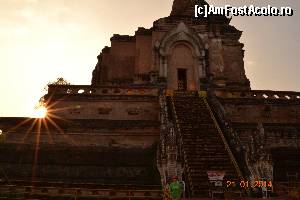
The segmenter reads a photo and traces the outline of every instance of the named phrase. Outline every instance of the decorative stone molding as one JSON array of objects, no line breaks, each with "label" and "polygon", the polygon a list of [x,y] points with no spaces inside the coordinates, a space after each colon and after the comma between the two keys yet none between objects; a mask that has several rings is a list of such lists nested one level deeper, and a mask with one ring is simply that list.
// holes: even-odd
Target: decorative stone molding
[{"label": "decorative stone molding", "polygon": [[92,87],[88,85],[60,85],[58,86],[54,85],[50,85],[48,91],[48,95],[52,97],[58,95],[80,96],[116,96],[130,95],[137,96],[158,96],[158,91],[157,87],[142,87],[120,86],[104,86]]},{"label": "decorative stone molding", "polygon": [[112,110],[112,108],[109,108],[102,107],[98,108],[98,114],[102,115],[106,115],[110,114],[110,113]]},{"label": "decorative stone molding", "polygon": [[76,108],[70,109],[70,114],[73,114],[71,115],[75,114],[76,115],[81,114],[82,109],[79,107],[80,108]]},{"label": "decorative stone molding", "polygon": [[180,22],[179,24],[164,37],[160,44],[159,52],[161,56],[165,57],[170,55],[170,49],[173,44],[180,41],[184,41],[191,45],[193,48],[193,56],[198,58],[202,57],[201,53],[201,49],[203,49],[204,45],[201,40],[197,35],[196,33],[195,33],[184,24],[184,22]]},{"label": "decorative stone molding", "polygon": [[128,114],[129,115],[137,115],[145,113],[148,113],[151,112],[147,109],[139,108],[128,108],[130,109],[126,109],[126,111]]},{"label": "decorative stone molding", "polygon": [[214,91],[215,95],[219,98],[224,98],[224,99],[228,98],[245,99],[257,99],[274,100],[299,101],[300,101],[300,92],[277,91],[265,90],[225,90],[219,89]]}]

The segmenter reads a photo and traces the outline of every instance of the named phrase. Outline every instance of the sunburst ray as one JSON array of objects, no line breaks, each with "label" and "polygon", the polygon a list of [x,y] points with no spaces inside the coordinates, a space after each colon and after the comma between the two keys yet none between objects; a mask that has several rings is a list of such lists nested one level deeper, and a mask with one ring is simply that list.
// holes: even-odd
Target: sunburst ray
[{"label": "sunburst ray", "polygon": [[35,143],[34,156],[32,171],[32,184],[34,183],[36,176],[36,170],[38,162],[39,149],[40,145],[40,137],[41,131],[42,119],[39,119],[37,124],[36,139]]}]

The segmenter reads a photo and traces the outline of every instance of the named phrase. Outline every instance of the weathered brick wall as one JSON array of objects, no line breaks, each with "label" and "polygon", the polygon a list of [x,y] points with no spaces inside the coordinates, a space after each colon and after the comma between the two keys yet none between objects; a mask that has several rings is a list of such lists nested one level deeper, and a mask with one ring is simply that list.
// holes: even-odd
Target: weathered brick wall
[{"label": "weathered brick wall", "polygon": [[[265,145],[268,149],[272,149],[285,148],[295,149],[299,148],[300,144],[300,124],[276,124],[265,123],[263,124],[264,128],[264,141]],[[237,134],[237,135],[244,146],[246,146],[250,144],[251,138],[252,137],[259,134],[257,128],[257,124],[245,123],[233,123],[232,125]]]},{"label": "weathered brick wall", "polygon": [[[159,139],[159,130],[154,128],[150,128],[138,129],[131,128],[131,130],[125,129],[120,129],[114,130],[109,128],[101,130],[93,130],[86,128],[85,131],[87,132],[78,132],[83,130],[61,133],[57,130],[52,130],[48,134],[45,130],[39,133],[39,144],[43,145],[44,144],[71,145],[82,147],[90,147],[88,146],[103,148],[105,147],[110,148],[142,148],[140,149],[148,148],[157,143]],[[33,132],[26,135],[26,129],[22,132],[11,132],[5,133],[5,142],[14,145],[19,146],[24,144],[33,145],[36,143],[38,132]]]},{"label": "weathered brick wall", "polygon": [[265,144],[269,149],[285,147],[292,148],[299,148],[300,144],[300,101],[273,99],[241,99],[230,98],[226,99],[219,99],[225,111],[225,114],[229,122],[234,125],[234,129],[236,130],[241,141],[247,146],[252,137],[259,134],[257,128],[260,123],[263,125],[265,133]]},{"label": "weathered brick wall", "polygon": [[[299,174],[300,164],[297,159],[300,154],[300,92],[270,91],[246,90],[248,91],[218,90],[214,92],[220,103],[218,112],[223,112],[223,117],[218,116],[224,120],[221,122],[231,129],[226,131],[229,143],[233,149],[237,149],[239,153],[243,158],[248,160],[249,165],[255,166],[256,162],[265,161],[271,163],[273,170],[272,174],[275,182],[288,181],[289,174]],[[295,179],[295,181],[300,181],[300,179]],[[218,104],[215,101],[214,106]]]},{"label": "weathered brick wall", "polygon": [[48,93],[45,97],[47,104],[49,116],[53,115],[67,119],[92,119],[115,120],[146,120],[159,121],[159,110],[158,95],[159,89],[152,87],[124,87],[126,88],[116,86],[106,87],[97,87],[73,85],[58,86],[52,85],[49,89]]},{"label": "weathered brick wall", "polygon": [[224,61],[224,70],[222,74],[219,75],[227,78],[228,80],[233,81],[239,82],[241,81],[245,81],[247,78],[245,74],[244,64],[243,57],[244,59],[244,54],[243,45],[239,43],[233,42],[234,45],[225,43],[222,50],[222,54]]},{"label": "weathered brick wall", "polygon": [[[114,79],[124,80],[129,79],[135,80],[138,75],[142,74],[146,75],[153,71],[158,72],[162,71],[162,66],[166,67],[168,71],[167,75],[160,74],[161,77],[171,79],[168,83],[170,89],[177,89],[177,68],[188,68],[189,90],[199,89],[199,79],[212,79],[209,83],[214,87],[222,87],[249,88],[249,82],[245,74],[243,57],[244,59],[244,46],[239,40],[241,36],[242,32],[229,24],[230,20],[224,17],[216,16],[199,20],[197,19],[193,20],[189,17],[170,16],[156,20],[150,29],[140,28],[137,30],[134,36],[122,35],[114,35],[111,39],[111,48],[104,48],[102,52],[98,57],[98,63],[93,74],[93,85],[114,82]],[[187,55],[183,52],[176,54],[176,50],[172,52],[163,52],[163,43],[169,39],[174,42],[171,46],[176,46],[179,41],[188,44],[192,49]],[[193,61],[188,63],[188,67],[177,61],[187,61],[189,60]],[[186,28],[178,30],[182,23]],[[189,59],[191,55],[195,59]],[[176,34],[172,35],[173,31]]]},{"label": "weathered brick wall", "polygon": [[248,104],[244,101],[239,102],[241,103],[224,103],[224,107],[228,116],[232,122],[249,123],[300,123],[300,105],[278,104],[271,104],[267,102],[262,102],[255,104],[254,103]]},{"label": "weathered brick wall", "polygon": [[159,184],[160,179],[155,166],[155,147],[144,149],[130,149],[89,147],[73,146],[41,145],[38,150],[38,154],[35,153],[35,146],[24,145],[17,149],[13,148],[11,145],[1,145],[0,163],[7,177],[12,180],[31,180],[33,176],[35,180],[57,181],[70,182],[86,182],[108,184],[154,184]]},{"label": "weathered brick wall", "polygon": [[136,53],[135,72],[133,73],[138,74],[146,74],[153,70],[151,67],[152,67],[152,50],[153,52],[152,45],[152,36],[150,35],[137,35],[136,38]]},{"label": "weathered brick wall", "polygon": [[114,36],[111,40],[112,41],[111,45],[111,49],[109,55],[107,55],[105,61],[107,62],[103,62],[103,65],[108,67],[106,69],[107,77],[109,80],[118,79],[133,79],[134,74],[135,70],[136,48],[135,41],[118,39],[113,39],[118,37]]},{"label": "weathered brick wall", "polygon": [[286,100],[279,101],[281,100],[276,101],[261,99],[256,100],[238,99],[223,99],[221,101],[225,109],[227,117],[233,122],[242,123],[300,123],[300,102],[293,102]]},{"label": "weathered brick wall", "polygon": [[[0,128],[3,132],[0,148],[0,164],[5,173],[10,180],[21,180],[30,181],[33,175],[37,181],[43,181],[82,182],[88,182],[106,184],[134,184],[159,185],[160,178],[155,165],[156,161],[156,147],[159,142],[159,122],[153,121],[126,121],[122,120],[118,121],[104,120],[55,120],[59,128],[54,126],[46,120],[48,124],[48,129],[43,123],[39,132],[39,121],[30,129],[31,125],[34,123],[34,119],[0,118]],[[22,124],[19,128],[17,124]]]}]

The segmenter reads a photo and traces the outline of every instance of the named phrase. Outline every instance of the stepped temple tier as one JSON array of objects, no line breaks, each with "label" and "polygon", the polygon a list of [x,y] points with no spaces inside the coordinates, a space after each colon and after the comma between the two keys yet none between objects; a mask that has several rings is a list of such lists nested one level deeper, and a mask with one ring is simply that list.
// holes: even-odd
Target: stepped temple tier
[{"label": "stepped temple tier", "polygon": [[[265,187],[272,196],[283,195],[299,186],[300,180],[300,92],[260,90],[252,90],[244,68],[244,45],[239,40],[243,32],[230,25],[228,17],[211,15],[207,18],[193,18],[195,3],[206,4],[206,1],[174,0],[173,6],[170,16],[156,20],[151,28],[138,28],[133,36],[116,34],[111,37],[111,47],[104,47],[98,58],[98,62],[92,74],[91,85],[50,85],[46,99],[48,110],[48,117],[44,119],[0,118],[0,127],[2,131],[0,143],[0,197],[47,199],[62,199],[67,197],[77,199],[162,199],[162,188],[174,176],[185,182],[185,196],[195,198],[214,196],[260,196]],[[213,175],[221,175],[221,180],[212,181]]]}]

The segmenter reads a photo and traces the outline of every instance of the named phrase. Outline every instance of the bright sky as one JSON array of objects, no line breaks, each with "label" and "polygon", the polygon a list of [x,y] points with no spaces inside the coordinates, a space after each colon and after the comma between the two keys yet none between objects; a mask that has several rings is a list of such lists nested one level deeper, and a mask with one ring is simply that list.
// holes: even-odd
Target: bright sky
[{"label": "bright sky", "polygon": [[[43,0],[0,0],[0,116],[32,116],[33,109],[39,98],[43,93],[43,88],[49,81],[53,81],[58,77],[63,77],[73,84],[90,84],[92,72],[97,61],[96,57],[104,46],[109,44],[110,37],[115,33],[132,35],[138,27],[151,27],[154,20],[169,15],[173,0]],[[300,32],[299,18],[300,0],[294,0],[208,0],[208,2],[218,6],[228,4],[241,6],[247,4],[281,6],[291,6],[295,12],[294,17],[234,17],[231,23],[244,32],[242,40],[245,44],[245,62],[246,72],[251,81],[253,89],[291,90],[300,91],[300,82],[299,78],[300,72],[299,60],[300,44],[299,38]]]}]

